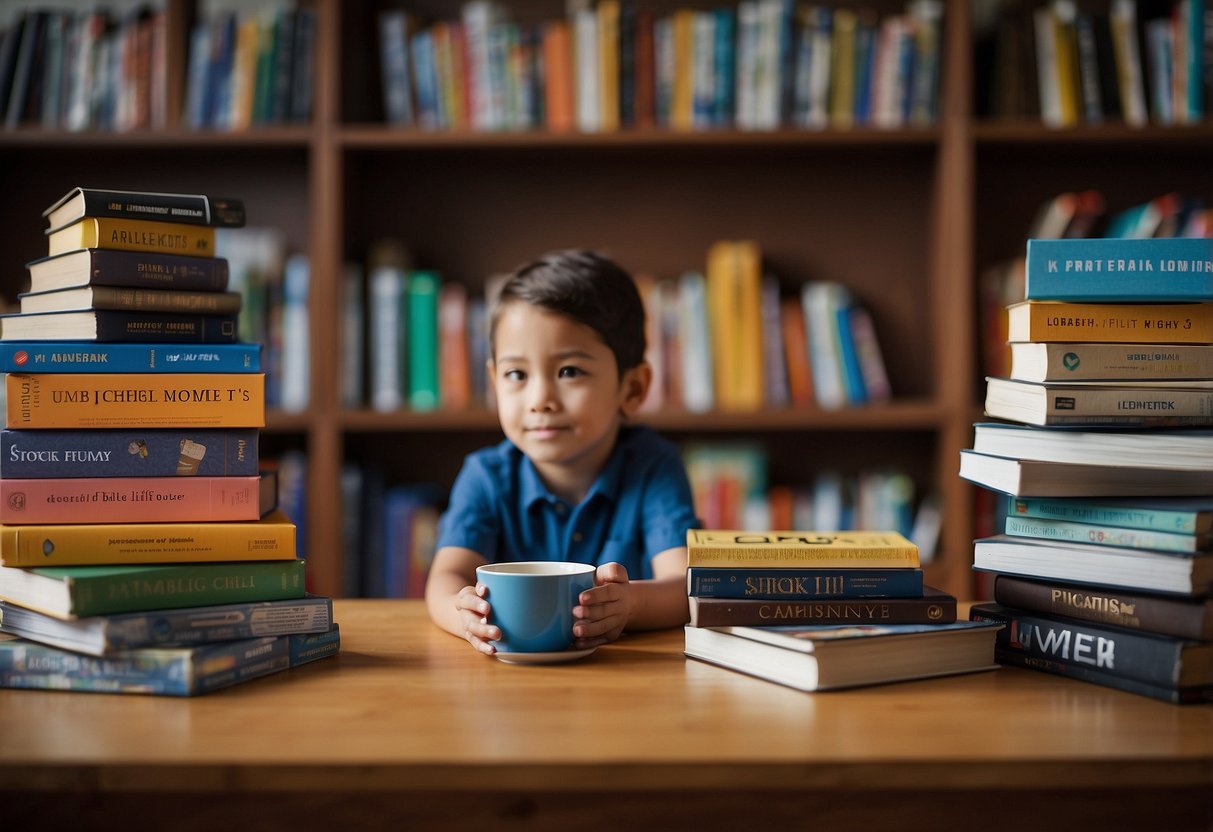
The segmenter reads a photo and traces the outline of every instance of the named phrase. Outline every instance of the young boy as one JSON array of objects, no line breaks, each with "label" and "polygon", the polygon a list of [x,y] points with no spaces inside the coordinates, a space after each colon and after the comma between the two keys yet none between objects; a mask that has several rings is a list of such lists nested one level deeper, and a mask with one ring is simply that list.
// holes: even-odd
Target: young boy
[{"label": "young boy", "polygon": [[573,611],[575,648],[583,649],[614,641],[623,631],[677,626],[689,620],[685,581],[687,528],[697,527],[689,483],[677,447],[646,427],[625,425],[643,402],[653,375],[645,360],[644,310],[633,280],[622,268],[600,255],[583,251],[554,252],[518,269],[505,283],[491,317],[489,371],[505,441],[468,456],[454,484],[448,508],[440,522],[436,553],[426,588],[427,607],[434,623],[490,655],[501,632],[488,622],[492,599],[476,581],[475,567],[490,562],[539,560],[572,561],[597,565],[594,588],[582,593]]}]

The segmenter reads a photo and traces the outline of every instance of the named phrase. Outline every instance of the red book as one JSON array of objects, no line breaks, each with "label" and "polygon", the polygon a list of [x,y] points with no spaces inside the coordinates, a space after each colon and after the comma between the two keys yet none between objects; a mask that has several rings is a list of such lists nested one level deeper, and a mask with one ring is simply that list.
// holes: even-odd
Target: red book
[{"label": "red book", "polygon": [[560,132],[572,130],[574,126],[574,112],[571,45],[570,34],[567,22],[563,20],[553,20],[544,25],[542,43],[546,87],[545,96],[547,127],[549,131]]},{"label": "red book", "polygon": [[790,400],[794,407],[811,407],[814,402],[811,369],[809,361],[806,326],[802,306],[797,298],[786,298],[781,301],[781,316]]}]

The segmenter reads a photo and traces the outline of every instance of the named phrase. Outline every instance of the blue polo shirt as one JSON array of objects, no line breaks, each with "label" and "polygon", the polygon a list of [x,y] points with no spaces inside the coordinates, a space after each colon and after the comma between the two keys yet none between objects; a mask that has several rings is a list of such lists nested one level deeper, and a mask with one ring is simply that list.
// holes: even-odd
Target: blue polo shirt
[{"label": "blue polo shirt", "polygon": [[440,520],[436,547],[457,546],[474,550],[491,562],[534,560],[578,562],[599,565],[614,561],[624,565],[632,579],[652,578],[651,556],[671,548],[685,546],[687,529],[697,527],[689,481],[677,446],[646,426],[621,428],[614,450],[584,499],[578,505],[570,505],[548,491],[531,461],[508,440],[468,455],[453,486],[448,508]]}]

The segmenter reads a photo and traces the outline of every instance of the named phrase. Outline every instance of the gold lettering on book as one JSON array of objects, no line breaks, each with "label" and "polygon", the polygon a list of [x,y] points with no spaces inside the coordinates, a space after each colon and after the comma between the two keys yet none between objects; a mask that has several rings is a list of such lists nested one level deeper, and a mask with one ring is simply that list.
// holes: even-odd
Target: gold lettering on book
[{"label": "gold lettering on book", "polygon": [[823,603],[790,603],[761,605],[758,610],[759,619],[774,621],[792,619],[801,620],[860,620],[867,621],[886,620],[891,617],[891,607],[886,603],[841,603],[825,602]]}]

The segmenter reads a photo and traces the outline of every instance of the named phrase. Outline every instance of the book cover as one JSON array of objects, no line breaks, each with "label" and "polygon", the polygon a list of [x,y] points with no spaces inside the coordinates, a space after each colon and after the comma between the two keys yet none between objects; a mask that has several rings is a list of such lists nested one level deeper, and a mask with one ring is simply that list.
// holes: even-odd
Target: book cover
[{"label": "book cover", "polygon": [[1005,625],[997,637],[997,646],[1004,650],[1019,651],[1030,657],[1082,664],[1106,673],[1122,675],[1159,686],[1177,688],[1213,685],[1213,643],[1201,643],[1150,633],[1130,631],[1042,613],[1027,612],[991,603],[975,604],[970,611],[970,619],[997,622]]},{"label": "book cover", "polygon": [[1094,523],[1123,528],[1178,533],[1189,535],[1204,535],[1213,530],[1213,497],[1123,498],[1048,498],[1008,497],[1008,515],[1085,523]]},{"label": "book cover", "polygon": [[73,310],[32,314],[13,313],[0,315],[0,341],[56,341],[73,340],[103,342],[170,343],[233,343],[237,341],[238,315],[191,314],[124,310]]},{"label": "book cover", "polygon": [[172,373],[156,374],[134,373],[34,373],[6,375],[6,428],[226,428],[263,427],[265,423],[265,375],[260,373]]},{"label": "book cover", "polygon": [[1112,343],[1199,344],[1213,343],[1213,303],[1091,303],[1027,300],[1008,305],[1008,339],[1013,342],[1031,341],[1042,342],[1066,341]]},{"label": "book cover", "polygon": [[811,369],[809,358],[809,348],[803,306],[798,298],[783,298],[780,303],[780,315],[790,401],[795,407],[804,408],[812,406],[814,399],[814,393]]},{"label": "book cover", "polygon": [[1199,470],[1213,467],[1213,430],[1092,430],[1041,427],[1021,424],[980,422],[974,425],[973,450],[986,454],[1024,459],[1085,464]]},{"label": "book cover", "polygon": [[960,621],[950,624],[928,625],[821,625],[685,627],[685,655],[805,691],[828,690],[994,669],[994,638],[1001,625],[988,622]]},{"label": "book cover", "polygon": [[1104,587],[1192,596],[1207,594],[1213,587],[1213,553],[1180,554],[1078,543],[1035,540],[1002,535],[975,540],[973,566],[977,569],[1022,577],[1088,584]]},{"label": "book cover", "polygon": [[172,222],[162,222],[146,220],[85,217],[64,227],[47,231],[48,255],[55,255],[78,249],[96,248],[153,252],[197,256],[213,256],[215,252],[215,231],[213,227],[194,226]]},{"label": "book cover", "polygon": [[0,430],[0,478],[29,479],[79,477],[249,477],[258,474],[259,452],[259,431],[251,428],[235,429],[79,430]]},{"label": "book cover", "polygon": [[175,313],[192,313],[234,315],[241,310],[242,296],[235,292],[191,291],[171,289],[101,286],[81,286],[38,292],[26,292],[18,295],[20,312],[24,314],[91,309],[107,309]]},{"label": "book cover", "polygon": [[256,520],[277,506],[277,473],[268,470],[259,476],[237,477],[203,477],[197,476],[57,478],[26,479],[0,478],[0,524],[63,524],[246,521]]},{"label": "book cover", "polygon": [[11,567],[34,567],[168,563],[188,563],[257,560],[295,560],[296,554],[296,527],[282,510],[277,509],[264,517],[250,521],[172,523],[168,522],[0,525],[0,565]]},{"label": "book cover", "polygon": [[1077,619],[1089,622],[1201,641],[1213,641],[1213,599],[1189,599],[1120,590],[1114,588],[1047,581],[1037,581],[1006,575],[995,575],[993,601],[1005,606]]},{"label": "book cover", "polygon": [[1213,686],[1174,687],[1154,684],[1135,678],[1099,670],[1086,663],[1039,657],[1020,650],[998,646],[995,650],[995,659],[999,665],[1017,667],[1044,672],[1149,697],[1173,704],[1199,704],[1213,701]]},{"label": "book cover", "polygon": [[763,328],[761,305],[761,256],[757,245],[751,241],[718,241],[709,248],[705,276],[716,403],[723,410],[755,410],[762,406],[764,399]]},{"label": "book cover", "polygon": [[1150,386],[1143,382],[1124,384],[1090,382],[1085,384],[1025,382],[991,377],[987,379],[985,411],[988,416],[1040,426],[1136,427],[1143,428],[1206,427],[1213,425],[1213,381],[1189,382],[1187,387],[1180,386],[1183,382],[1165,382]]},{"label": "book cover", "polygon": [[438,298],[442,282],[438,274],[432,271],[413,271],[407,277],[407,345],[405,349],[408,364],[406,372],[409,408],[423,411],[436,409],[440,404],[439,368]]},{"label": "book cover", "polygon": [[296,634],[229,641],[214,644],[171,648],[144,648],[121,651],[102,657],[91,657],[21,639],[0,637],[0,687],[182,696],[196,696],[252,680],[336,654],[340,643],[338,624],[323,634]]},{"label": "book cover", "polygon": [[687,571],[688,595],[706,598],[755,598],[794,601],[810,601],[855,598],[915,597],[923,593],[923,571],[917,568],[844,568],[820,569],[811,567],[797,568],[744,568],[690,567]]},{"label": "book cover", "polygon": [[565,132],[573,129],[575,112],[574,97],[573,63],[571,38],[568,21],[563,20],[551,20],[543,23],[542,44],[545,85],[544,90],[544,110],[547,130],[554,132]]},{"label": "book cover", "polygon": [[42,212],[50,229],[55,229],[86,216],[152,220],[208,226],[240,227],[245,224],[245,210],[241,199],[193,194],[111,190],[75,187]]},{"label": "book cover", "polygon": [[1009,345],[1011,358],[1009,376],[1016,380],[1037,382],[1104,381],[1122,381],[1130,383],[1140,381],[1193,380],[1213,378],[1213,346],[1205,345],[1157,344],[1135,343],[1107,344],[1065,342],[1042,343],[1018,342]]},{"label": "book cover", "polygon": [[1023,497],[1190,496],[1204,496],[1213,493],[1213,469],[1174,469],[1105,464],[1089,464],[1013,458],[962,450],[959,474],[961,478],[1005,494]]},{"label": "book cover", "polygon": [[956,599],[951,595],[927,586],[918,598],[883,598],[837,599],[818,601],[792,601],[786,600],[689,597],[690,626],[699,627],[732,625],[757,626],[803,624],[942,624],[956,621]]},{"label": "book cover", "polygon": [[1083,239],[1029,239],[1027,243],[1026,299],[1033,300],[1108,302],[1146,302],[1213,301],[1213,239],[1175,237],[1134,239],[1091,238]]},{"label": "book cover", "polygon": [[152,647],[175,647],[297,633],[327,632],[333,623],[332,598],[310,595],[303,598],[215,605],[103,615],[65,620],[0,600],[0,631],[58,648],[98,656],[124,650]]},{"label": "book cover", "polygon": [[737,567],[787,567],[792,566],[839,567],[916,568],[920,566],[918,548],[900,533],[889,531],[748,531],[692,529],[687,532],[688,566]]},{"label": "book cover", "polygon": [[1004,531],[1009,535],[1039,539],[1085,543],[1179,553],[1192,553],[1208,549],[1213,540],[1213,535],[1126,528],[1101,524],[1028,517],[1010,514],[1005,519]]},{"label": "book cover", "polygon": [[115,343],[91,344],[63,341],[40,342],[0,342],[0,373],[89,373],[256,373],[261,371],[262,345],[249,343],[194,345]]},{"label": "book cover", "polygon": [[213,563],[199,563],[28,568],[0,567],[0,599],[62,619],[72,619],[99,615],[235,603],[303,598],[305,594],[305,562],[297,559],[276,561],[225,561]]},{"label": "book cover", "polygon": [[812,280],[802,286],[802,299],[815,401],[822,409],[835,409],[847,405],[848,397],[842,362],[841,341],[838,332],[838,310],[849,305],[849,294],[845,287],[833,282]]},{"label": "book cover", "polygon": [[468,344],[468,300],[466,286],[460,282],[450,281],[443,284],[438,299],[438,362],[440,366],[440,403],[443,408],[458,411],[468,407],[472,399]]},{"label": "book cover", "polygon": [[229,281],[229,261],[222,257],[199,257],[171,254],[86,248],[37,259],[25,264],[29,275],[31,293],[81,286],[114,286],[171,289],[187,291],[225,291]]}]

